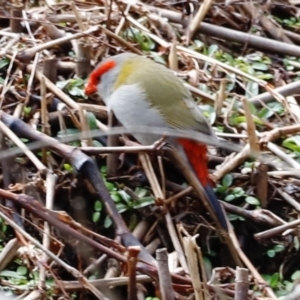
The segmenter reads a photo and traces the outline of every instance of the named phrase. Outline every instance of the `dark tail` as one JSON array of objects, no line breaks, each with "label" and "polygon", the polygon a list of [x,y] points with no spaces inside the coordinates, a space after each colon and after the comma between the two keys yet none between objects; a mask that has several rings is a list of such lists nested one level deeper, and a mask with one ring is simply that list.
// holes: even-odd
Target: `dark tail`
[{"label": "dark tail", "polygon": [[207,166],[207,149],[206,145],[199,144],[199,143],[191,140],[183,139],[179,139],[179,143],[181,144],[184,149],[186,155],[196,175],[204,189],[210,203],[219,221],[223,228],[227,231],[228,229],[226,218],[222,209],[221,205],[216,196],[211,186],[209,178],[209,174]]}]

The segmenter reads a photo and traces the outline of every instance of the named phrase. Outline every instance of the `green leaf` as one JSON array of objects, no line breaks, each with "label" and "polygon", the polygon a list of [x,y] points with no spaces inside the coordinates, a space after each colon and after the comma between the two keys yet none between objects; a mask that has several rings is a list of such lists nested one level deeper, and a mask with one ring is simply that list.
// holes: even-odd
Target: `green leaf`
[{"label": "green leaf", "polygon": [[277,286],[279,282],[279,273],[275,273],[271,276],[270,285],[272,288],[278,287]]},{"label": "green leaf", "polygon": [[136,187],[134,191],[136,195],[140,198],[142,198],[146,196],[148,192],[148,190],[144,188],[138,187]]},{"label": "green leaf", "polygon": [[106,175],[107,173],[107,167],[108,166],[104,165],[100,168],[100,172]]},{"label": "green leaf", "polygon": [[121,196],[117,193],[111,193],[111,197],[113,201],[117,203],[122,201],[122,200]]},{"label": "green leaf", "polygon": [[27,116],[31,113],[32,109],[31,107],[24,106],[23,109],[25,115]]},{"label": "green leaf", "polygon": [[95,147],[100,147],[98,148],[103,147],[105,147],[97,140],[92,140],[92,146]]},{"label": "green leaf", "polygon": [[94,206],[94,210],[100,212],[98,211],[102,211],[103,206],[101,201],[100,200],[96,200],[98,201],[95,201]]},{"label": "green leaf", "polygon": [[0,272],[0,277],[5,277],[19,279],[24,279],[26,280],[27,278],[25,276],[21,275],[14,271],[6,270],[4,270]]},{"label": "green leaf", "polygon": [[1,69],[8,65],[10,62],[7,58],[2,58],[0,61],[0,69]]},{"label": "green leaf", "polygon": [[273,79],[274,77],[272,74],[268,73],[264,73],[262,74],[256,75],[256,76],[258,79],[267,80]]},{"label": "green leaf", "polygon": [[155,62],[165,65],[167,64],[164,58],[160,55],[159,55],[155,52],[150,52],[151,54],[151,56]]},{"label": "green leaf", "polygon": [[239,220],[239,216],[235,214],[228,214],[228,218],[230,221],[234,221]]},{"label": "green leaf", "polygon": [[108,227],[112,226],[112,221],[110,217],[108,216],[106,216],[104,223],[104,227],[106,228],[110,228]]},{"label": "green leaf", "polygon": [[275,257],[276,253],[273,249],[269,249],[267,252],[267,255],[271,258]]},{"label": "green leaf", "polygon": [[27,268],[23,266],[19,266],[17,269],[17,273],[20,275],[21,275],[25,276],[28,272],[28,269]]},{"label": "green leaf", "polygon": [[[69,129],[62,130],[57,133],[57,137],[62,139],[63,138],[71,137],[75,136],[79,136],[77,135],[81,132],[76,128],[67,128]],[[77,138],[78,140],[78,137]]]},{"label": "green leaf", "polygon": [[285,250],[285,246],[280,244],[278,244],[273,247],[275,248],[273,248],[276,253],[281,252]]},{"label": "green leaf", "polygon": [[245,201],[250,204],[253,205],[258,206],[256,205],[260,205],[260,201],[256,198],[251,196],[247,196],[249,197],[246,197]]},{"label": "green leaf", "polygon": [[111,191],[115,188],[115,185],[113,183],[106,181],[105,180],[105,185],[108,190]]},{"label": "green leaf", "polygon": [[126,205],[123,203],[116,203],[116,207],[119,213],[125,212],[125,211],[129,209],[128,205]]},{"label": "green leaf", "polygon": [[148,196],[150,197],[145,197],[143,198],[139,201],[137,201],[133,202],[133,208],[136,209],[137,209],[151,205],[155,203],[155,199],[156,198]]},{"label": "green leaf", "polygon": [[94,223],[100,222],[99,221],[101,216],[101,212],[99,211],[97,211],[93,213],[92,219]]},{"label": "green leaf", "polygon": [[88,122],[89,128],[90,130],[94,130],[98,129],[97,122],[96,124],[97,120],[95,114],[90,112],[88,112],[87,111],[86,116]]},{"label": "green leaf", "polygon": [[256,62],[252,64],[252,68],[256,70],[265,71],[269,70],[268,69],[268,65],[265,64],[260,62]]},{"label": "green leaf", "polygon": [[235,200],[236,199],[235,195],[231,194],[229,196],[228,194],[225,198],[225,201],[229,202]]},{"label": "green leaf", "polygon": [[300,270],[295,271],[291,276],[291,279],[294,281],[298,280],[300,277]]},{"label": "green leaf", "polygon": [[243,188],[239,187],[235,187],[232,191],[235,196],[237,197],[241,197],[245,195],[245,190],[244,192]]},{"label": "green leaf", "polygon": [[298,152],[300,153],[300,137],[299,135],[295,135],[295,136],[290,137],[284,140],[282,144],[285,147],[293,151]]},{"label": "green leaf", "polygon": [[63,165],[65,171],[69,172],[73,171],[73,168],[70,164],[66,163]]},{"label": "green leaf", "polygon": [[131,197],[123,190],[119,190],[118,193],[126,203],[132,202],[130,201],[132,200]]},{"label": "green leaf", "polygon": [[258,116],[262,119],[267,119],[274,115],[274,111],[273,111],[266,107],[264,107],[258,112]]},{"label": "green leaf", "polygon": [[257,82],[249,81],[246,86],[246,98],[250,98],[258,95],[259,93],[259,84]]},{"label": "green leaf", "polygon": [[226,174],[222,179],[222,186],[227,188],[231,186],[233,182],[233,176],[230,174]]},{"label": "green leaf", "polygon": [[213,44],[209,46],[208,51],[208,56],[212,57],[212,55],[213,57],[215,53],[218,49],[218,45],[214,44]]}]

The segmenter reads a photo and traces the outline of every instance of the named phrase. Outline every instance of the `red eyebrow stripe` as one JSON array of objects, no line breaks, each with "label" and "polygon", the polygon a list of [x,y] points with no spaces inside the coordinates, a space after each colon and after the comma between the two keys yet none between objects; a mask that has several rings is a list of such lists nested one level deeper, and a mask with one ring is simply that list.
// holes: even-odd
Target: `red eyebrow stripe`
[{"label": "red eyebrow stripe", "polygon": [[90,81],[97,84],[102,75],[114,67],[115,67],[116,63],[115,61],[111,60],[109,60],[104,64],[100,66],[91,73],[90,77]]}]

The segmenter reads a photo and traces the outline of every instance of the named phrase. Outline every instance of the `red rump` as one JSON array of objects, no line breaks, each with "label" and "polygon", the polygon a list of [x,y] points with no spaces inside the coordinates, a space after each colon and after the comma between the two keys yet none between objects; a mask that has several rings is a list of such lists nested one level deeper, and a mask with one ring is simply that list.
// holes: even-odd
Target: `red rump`
[{"label": "red rump", "polygon": [[196,174],[196,175],[203,186],[204,187],[210,184],[208,168],[207,167],[207,149],[206,145],[198,144],[200,143],[190,140],[180,138],[182,139],[178,139],[179,143],[181,144],[190,163]]}]

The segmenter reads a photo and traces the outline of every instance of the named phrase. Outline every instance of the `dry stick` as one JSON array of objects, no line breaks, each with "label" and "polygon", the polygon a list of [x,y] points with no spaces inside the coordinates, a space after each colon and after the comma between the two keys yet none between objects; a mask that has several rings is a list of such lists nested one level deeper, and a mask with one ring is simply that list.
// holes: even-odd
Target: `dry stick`
[{"label": "dry stick", "polygon": [[249,144],[245,144],[247,145],[237,154],[234,157],[224,164],[220,166],[220,168],[215,171],[211,176],[214,182],[216,182],[222,178],[223,176],[227,174],[236,167],[238,166],[250,156],[250,148]]},{"label": "dry stick", "polygon": [[156,250],[156,259],[158,263],[158,273],[159,279],[160,295],[162,300],[174,300],[174,291],[172,285],[171,279],[168,266],[168,256],[166,248],[162,248],[164,249],[160,249]]},{"label": "dry stick", "polygon": [[[201,281],[201,279],[199,271],[199,259],[197,253],[198,255],[199,246],[195,243],[195,238],[188,235],[182,239],[183,244],[185,251],[189,268],[189,272],[192,282],[196,300],[201,300],[206,299],[205,291],[201,289],[201,283],[202,281],[204,287],[206,285],[207,281],[203,279]],[[201,271],[204,266],[200,264],[200,267]],[[185,231],[183,228],[180,230]],[[203,294],[204,291],[204,296]]]},{"label": "dry stick", "polygon": [[256,192],[257,196],[260,201],[261,207],[263,208],[267,207],[268,201],[268,165],[264,163],[261,163],[258,168],[256,175],[255,173],[255,178]]},{"label": "dry stick", "polygon": [[[124,286],[128,285],[128,277],[122,276],[120,277],[108,278],[92,280],[89,280],[89,283],[100,289],[108,287],[112,288],[113,287]],[[73,291],[82,290],[82,285],[80,282],[76,281],[62,281],[62,280],[58,282],[63,286],[66,291]],[[137,275],[136,278],[136,282],[139,283],[149,283],[153,281],[153,279],[147,275]],[[52,288],[57,289],[61,288],[58,285],[54,284]]]},{"label": "dry stick", "polygon": [[300,203],[297,201],[292,197],[288,194],[280,189],[277,189],[277,191],[284,200],[286,201],[299,212],[300,212]]},{"label": "dry stick", "polygon": [[284,127],[278,128],[274,128],[273,130],[266,132],[264,132],[260,133],[260,135],[262,142],[267,143],[275,140],[287,135],[298,134],[296,133],[300,132],[300,124],[297,124],[293,125],[289,125]]},{"label": "dry stick", "polygon": [[285,43],[293,45],[294,44],[285,34],[282,28],[275,26],[273,22],[270,21],[269,17],[265,15],[265,14],[259,6],[259,8],[255,6],[254,6],[253,2],[248,2],[243,4],[243,6],[246,10],[252,17],[252,19],[256,19],[255,20],[259,19],[260,23],[265,30],[271,34],[269,35],[274,36],[275,40],[279,40]]},{"label": "dry stick", "polygon": [[[235,30],[202,22],[198,28],[198,32],[209,36],[214,37],[220,38],[227,41],[238,42],[242,44],[246,44],[255,48],[267,51],[274,52],[286,55],[300,57],[300,47],[294,45],[290,45],[286,43],[262,37],[252,34],[248,34],[244,32],[240,32]],[[182,15],[176,12],[156,7],[142,4],[145,9],[156,13],[161,16],[169,19],[169,21],[182,24],[187,27],[190,21],[186,18],[182,20]],[[141,5],[141,3],[138,4]]]},{"label": "dry stick", "polygon": [[273,143],[269,142],[267,145],[267,148],[272,152],[279,157],[293,168],[300,170],[300,164],[295,160],[289,156],[276,145]]},{"label": "dry stick", "polygon": [[101,30],[101,26],[100,25],[98,26],[94,26],[83,32],[65,36],[48,42],[31,48],[28,48],[20,53],[19,52],[18,59],[23,62],[27,62],[31,60],[31,59],[36,53],[41,51],[61,44],[74,39],[77,39],[90,34],[96,31]]},{"label": "dry stick", "polygon": [[237,267],[236,270],[235,289],[235,295],[234,300],[243,300],[248,298],[249,283],[248,276],[248,270],[246,269]]},{"label": "dry stick", "polygon": [[176,45],[176,40],[173,40],[172,44],[171,42],[170,50],[168,58],[169,63],[169,67],[171,70],[178,71],[178,59]]},{"label": "dry stick", "polygon": [[[300,92],[300,81],[295,81],[280,87],[275,88],[274,90],[278,93],[285,97],[286,97],[293,94],[299,94]],[[263,103],[266,104],[275,100],[272,94],[268,92],[265,92],[249,99],[247,100],[250,102],[254,105],[257,106],[261,106]],[[241,104],[240,104],[238,105],[243,105]]]},{"label": "dry stick", "polygon": [[[4,81],[0,98],[0,108],[2,108],[2,106],[4,99],[5,94],[8,90],[13,81],[13,76],[11,76],[11,71],[13,67],[17,53],[17,51],[14,51],[12,56],[10,62],[7,72],[6,77]],[[9,79],[11,79],[10,84],[8,83],[9,81]]]},{"label": "dry stick", "polygon": [[33,83],[35,75],[37,69],[40,56],[40,52],[36,52],[38,53],[35,53],[35,57],[34,60],[30,74],[30,76],[28,80],[27,88],[27,92],[26,97],[24,102],[24,106],[26,106],[29,101],[30,93],[31,95],[31,90]]},{"label": "dry stick", "polygon": [[[148,154],[144,154],[140,153],[139,158],[143,167],[145,173],[149,181],[151,187],[155,196],[155,198],[160,199],[164,199],[163,194],[156,177],[150,161],[149,158],[145,157]],[[168,230],[174,247],[178,253],[180,262],[186,273],[188,273],[188,270],[186,262],[182,248],[180,243],[178,239],[178,236],[171,217],[169,211],[167,211],[165,215],[165,218]]]},{"label": "dry stick", "polygon": [[216,99],[214,103],[215,113],[216,113],[216,117],[220,117],[222,113],[222,110],[224,102],[226,98],[226,91],[227,81],[229,81],[225,78],[223,79],[221,79],[219,90],[217,93]]},{"label": "dry stick", "polygon": [[132,246],[128,247],[128,264],[127,262],[128,270],[128,275],[129,279],[128,286],[128,294],[127,299],[130,300],[137,300],[137,296],[136,277],[136,267],[138,260],[138,255],[140,251],[140,247],[135,246]]},{"label": "dry stick", "polygon": [[51,82],[56,83],[57,77],[57,71],[58,61],[56,57],[57,56],[51,56],[53,57],[46,58],[43,63],[44,63],[43,68],[43,75],[51,81]]},{"label": "dry stick", "polygon": [[[116,153],[112,153],[108,155],[107,160],[107,174],[110,176],[115,176],[117,175],[119,160],[119,155]],[[118,146],[119,144],[119,137],[116,135],[109,135],[107,139],[107,146],[109,147]],[[112,111],[111,110],[108,114],[108,127],[111,128],[117,125],[117,120]]]},{"label": "dry stick", "polygon": [[[50,171],[47,172],[46,181],[46,200],[45,207],[50,210],[53,210],[54,195],[56,180],[57,180],[57,176]],[[43,256],[41,257],[42,265],[40,266],[39,281],[40,279],[41,286],[45,287],[46,271],[44,265],[46,265],[48,260],[48,257],[46,253],[43,253]],[[46,250],[50,248],[50,225],[45,220],[44,225],[43,242],[43,246]]]},{"label": "dry stick", "polygon": [[249,105],[246,99],[244,97],[243,99],[243,103],[245,114],[246,119],[247,123],[247,129],[248,137],[250,148],[250,154],[254,156],[258,155],[259,153],[259,149],[258,140],[256,135],[256,131],[255,124],[253,120]]},{"label": "dry stick", "polygon": [[239,255],[239,256],[252,275],[255,279],[257,283],[259,283],[263,285],[268,296],[273,299],[278,299],[272,289],[268,285],[254,266],[245,254],[240,247],[239,242],[233,230],[231,230],[231,238],[235,248],[238,251]]},{"label": "dry stick", "polygon": [[[161,240],[160,238],[156,238],[154,239],[150,242],[150,243],[145,246],[145,249],[152,255],[153,255],[155,251],[161,244]],[[174,273],[176,273],[175,271]]]},{"label": "dry stick", "polygon": [[187,40],[188,44],[193,37],[196,31],[199,27],[205,16],[212,5],[214,1],[215,0],[207,0],[203,1],[194,17],[191,21],[188,27],[188,33],[187,31],[188,41]]},{"label": "dry stick", "polygon": [[[110,248],[119,249],[124,247],[120,245],[107,238],[102,236],[102,241],[109,245],[106,247],[89,238],[87,234],[83,234],[78,231],[69,225],[62,222],[61,217],[57,214],[52,211],[48,211],[41,203],[26,195],[22,194],[14,194],[8,191],[0,189],[0,196],[11,200],[17,203],[23,207],[28,211],[38,217],[49,222],[53,226],[66,233],[66,234],[86,243],[101,252],[105,253],[111,257],[116,259],[121,262],[126,264],[126,260],[124,256],[113,250]],[[146,263],[137,265],[137,270],[140,272],[145,272],[156,278],[157,270],[155,266]],[[189,279],[172,273],[172,278],[178,282],[185,284],[190,285],[191,283]],[[44,250],[39,243],[38,247],[46,252],[52,259],[60,264],[58,257],[50,252],[50,255],[47,249]],[[79,226],[81,229],[85,229],[85,231],[90,233],[92,232],[88,231],[83,227]],[[72,221],[71,225],[75,225]],[[16,227],[8,223],[14,228]],[[22,229],[18,228],[19,232]],[[73,272],[72,274],[77,277]],[[211,290],[214,290],[211,286]]]},{"label": "dry stick", "polygon": [[94,286],[89,283],[88,281],[79,271],[72,267],[68,265],[60,259],[50,251],[42,246],[37,240],[32,237],[25,231],[18,226],[3,213],[0,210],[0,217],[6,221],[9,225],[17,231],[34,245],[38,248],[42,250],[46,255],[52,259],[57,263],[64,268],[75,277],[79,279],[84,286],[89,289],[90,292],[100,299],[105,299],[101,293],[101,292],[97,290]]},{"label": "dry stick", "polygon": [[228,247],[231,254],[236,265],[241,266],[241,262],[236,251],[228,234],[222,227],[215,213],[206,197],[206,196],[199,182],[193,172],[190,171],[190,170],[179,154],[175,151],[169,148],[168,153],[178,165],[183,175],[191,185],[194,189],[198,196],[202,201],[206,209],[210,214],[212,218],[216,224],[219,231],[221,235],[225,239],[225,243]]},{"label": "dry stick", "polygon": [[[10,158],[1,160],[3,188],[8,189],[12,182],[12,166],[14,163],[14,158],[12,157]],[[4,204],[7,209],[10,209],[10,213],[13,219],[20,227],[24,228],[23,225],[23,221],[20,216],[19,212],[17,210],[15,205],[11,200],[5,199],[4,200]],[[3,134],[1,132],[0,137],[0,143],[2,151],[9,151],[9,149],[8,145],[7,145]],[[26,243],[18,233],[17,237],[20,241],[22,243],[26,246]]]},{"label": "dry stick", "polygon": [[47,169],[33,153],[33,152],[29,150],[27,146],[20,140],[18,136],[16,136],[14,132],[9,129],[1,120],[0,122],[0,131],[1,131],[11,140],[12,140],[15,145],[20,148],[23,152],[31,161],[40,172],[44,172]]},{"label": "dry stick", "polygon": [[[41,116],[42,128],[42,132],[46,134],[50,134],[50,127],[48,121],[47,103],[46,94],[46,90],[44,77],[42,77],[41,84]],[[42,151],[42,160],[45,164],[47,160],[47,152],[45,148],[43,148]]]},{"label": "dry stick", "polygon": [[76,75],[79,77],[85,78],[89,75],[91,71],[90,58],[92,49],[91,45],[87,44],[88,43],[83,40],[78,40],[76,44],[77,44],[77,47],[73,47],[75,51],[76,55]]},{"label": "dry stick", "polygon": [[21,25],[22,17],[22,11],[24,7],[25,6],[21,3],[13,3],[12,5],[11,3],[11,7],[10,16],[11,14],[10,23],[10,28],[12,33],[21,33],[22,31],[22,23]]},{"label": "dry stick", "polygon": [[[259,79],[240,70],[236,68],[232,67],[213,58],[209,57],[197,52],[182,46],[177,46],[177,50],[181,51],[186,54],[197,59],[199,59],[211,64],[215,64],[220,68],[236,74],[240,76],[244,77],[257,83],[261,86],[268,90],[278,101],[282,103],[284,102],[284,98],[274,90],[270,88],[268,83],[266,81]],[[138,28],[163,47],[168,48],[170,47],[170,43],[157,36],[153,34],[144,26],[131,17],[128,17],[128,20]]]},{"label": "dry stick", "polygon": [[259,240],[264,239],[266,239],[277,235],[283,232],[288,229],[293,228],[294,228],[300,225],[300,219],[293,221],[290,222],[276,227],[256,234],[254,234],[254,237]]},{"label": "dry stick", "polygon": [[157,148],[157,144],[152,144],[154,145],[146,146],[128,146],[108,147],[82,147],[79,149],[85,153],[92,155],[100,154],[117,153],[136,153],[143,152],[150,153],[156,150]]},{"label": "dry stick", "polygon": [[300,121],[300,109],[298,104],[295,98],[296,97],[289,96],[285,99],[287,100],[287,105],[289,109],[289,113],[296,119],[296,123],[299,123]]},{"label": "dry stick", "polygon": [[79,111],[80,123],[80,127],[79,127],[81,131],[81,146],[86,147],[86,146],[90,146],[92,143],[91,144],[91,139],[89,135],[89,129],[87,120],[85,114],[84,109],[83,111],[82,107],[79,107]]},{"label": "dry stick", "polygon": [[0,272],[4,269],[5,269],[8,264],[15,258],[17,252],[21,245],[20,244],[17,238],[13,238],[7,243],[1,251],[0,254]]},{"label": "dry stick", "polygon": [[[62,101],[68,106],[74,109],[80,110],[79,109],[79,104],[77,103],[71,98],[58,88],[57,88],[55,84],[54,84],[47,78],[45,78],[45,84],[49,91],[50,91],[54,94]],[[107,130],[107,127],[103,124],[100,121],[96,120],[96,123],[99,128],[103,130]],[[37,78],[37,79],[41,81],[42,76],[43,76],[41,72],[37,71],[36,70],[35,75]],[[27,71],[31,73],[32,67],[33,69],[32,65],[28,65],[27,67]]]},{"label": "dry stick", "polygon": [[[99,171],[94,160],[84,154],[77,149],[61,143],[51,137],[35,131],[28,125],[22,121],[13,117],[10,115],[0,111],[0,118],[9,126],[13,126],[14,130],[18,132],[18,134],[31,140],[41,141],[53,151],[59,155],[66,158],[73,165],[75,169],[81,172],[85,178],[88,178],[97,193],[101,198],[107,212],[113,221],[117,235],[122,237],[124,245],[133,244],[141,245],[132,235],[122,217],[119,213],[105,186],[103,181],[99,174]],[[151,264],[155,265],[155,260],[142,248],[140,253],[140,257]]]}]

